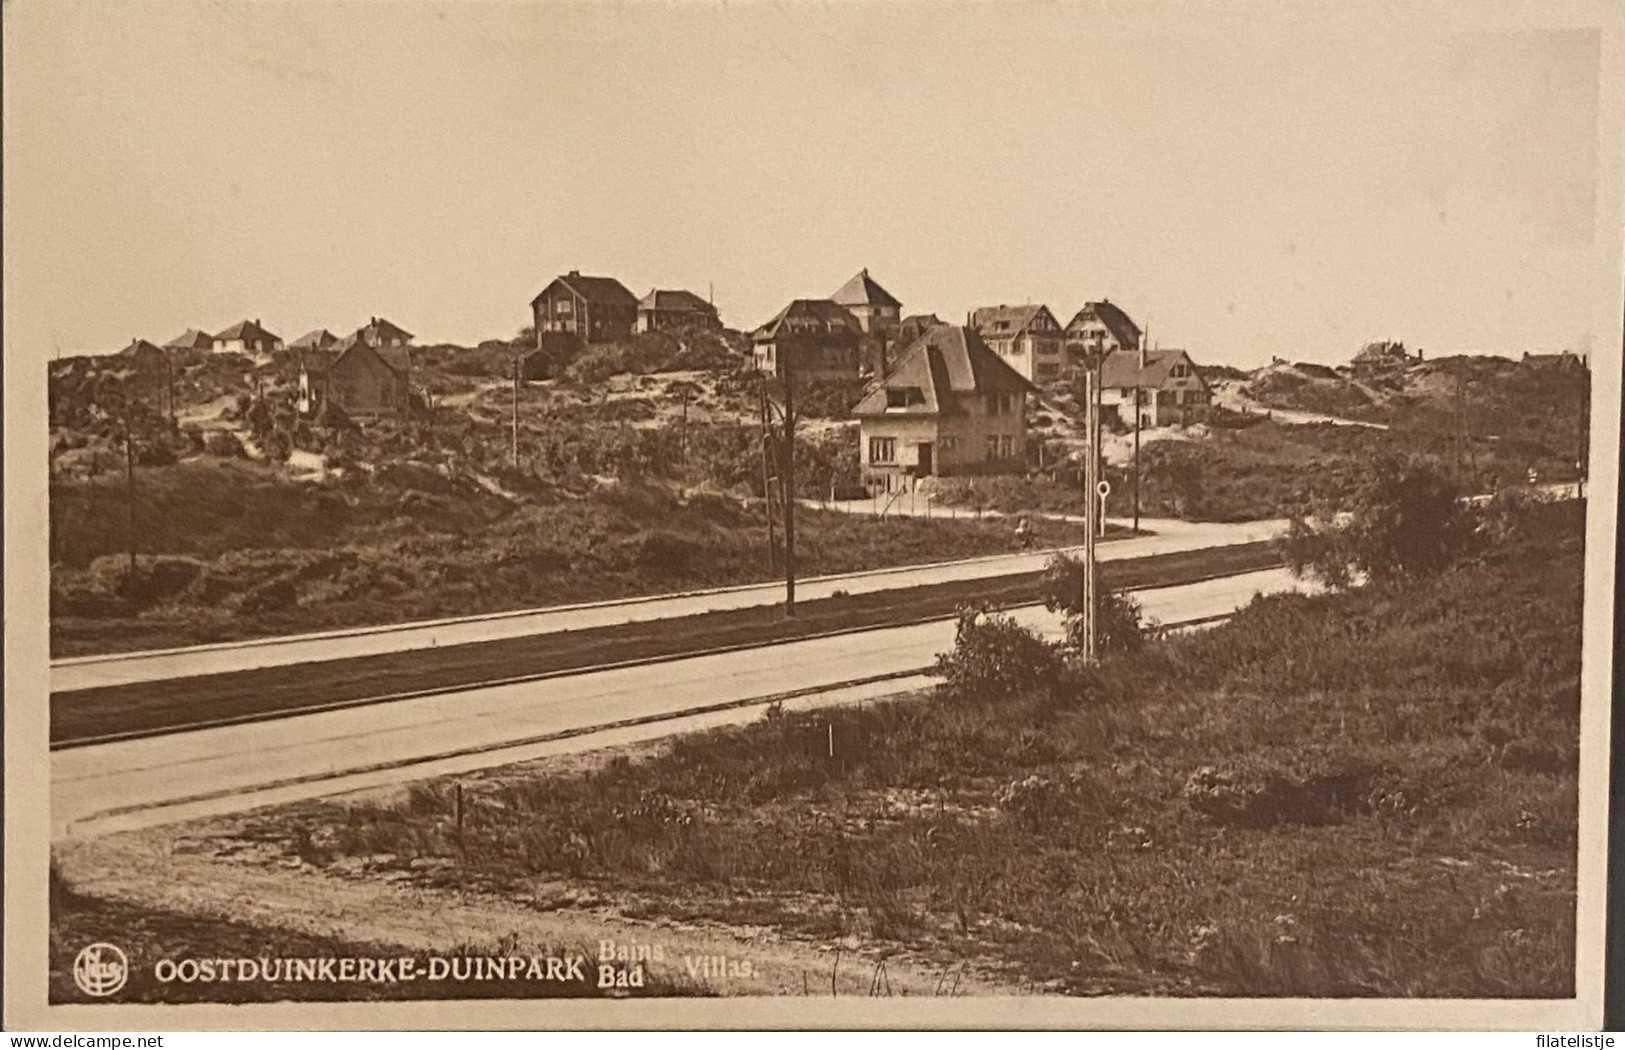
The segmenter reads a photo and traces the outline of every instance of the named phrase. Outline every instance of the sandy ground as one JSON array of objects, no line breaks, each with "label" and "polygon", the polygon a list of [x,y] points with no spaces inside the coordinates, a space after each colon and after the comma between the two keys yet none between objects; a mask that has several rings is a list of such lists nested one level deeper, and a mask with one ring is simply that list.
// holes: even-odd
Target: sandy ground
[{"label": "sandy ground", "polygon": [[410,885],[402,880],[328,874],[287,856],[271,855],[235,837],[241,821],[227,818],[60,844],[52,852],[60,870],[77,892],[197,918],[218,919],[358,942],[385,943],[434,954],[503,944],[516,954],[541,954],[550,948],[577,948],[596,960],[601,941],[660,946],[663,961],[650,965],[650,973],[689,981],[687,961],[710,955],[751,961],[752,977],[716,978],[702,983],[720,995],[869,995],[879,979],[878,994],[918,996],[1016,994],[1035,990],[984,965],[920,958],[846,938],[842,943],[820,944],[784,937],[772,929],[627,918],[613,901],[587,887],[543,881],[514,896]]}]

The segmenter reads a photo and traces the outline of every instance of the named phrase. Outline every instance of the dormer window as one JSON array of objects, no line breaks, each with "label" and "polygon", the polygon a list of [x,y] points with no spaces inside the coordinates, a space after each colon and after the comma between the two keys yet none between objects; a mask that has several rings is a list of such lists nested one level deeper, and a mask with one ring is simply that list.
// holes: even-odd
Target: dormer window
[{"label": "dormer window", "polygon": [[922,389],[915,387],[898,387],[887,389],[887,409],[902,409],[914,406],[923,405],[925,401]]}]

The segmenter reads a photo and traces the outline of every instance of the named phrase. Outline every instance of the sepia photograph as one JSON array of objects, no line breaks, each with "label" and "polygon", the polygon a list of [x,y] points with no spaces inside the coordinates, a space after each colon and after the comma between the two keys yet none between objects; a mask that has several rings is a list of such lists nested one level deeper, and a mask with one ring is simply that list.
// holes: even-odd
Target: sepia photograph
[{"label": "sepia photograph", "polygon": [[566,1028],[1596,1028],[1600,1023],[1622,338],[1622,14],[1614,3],[778,2],[8,0],[5,25],[6,1027],[88,1030]]}]

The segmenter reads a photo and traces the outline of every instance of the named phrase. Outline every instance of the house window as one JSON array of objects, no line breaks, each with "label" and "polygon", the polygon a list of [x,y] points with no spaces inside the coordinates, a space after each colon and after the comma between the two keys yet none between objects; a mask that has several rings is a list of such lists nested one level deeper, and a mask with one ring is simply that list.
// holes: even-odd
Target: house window
[{"label": "house window", "polygon": [[571,313],[571,302],[567,299],[562,299],[555,302],[555,312],[560,315],[565,315]]},{"label": "house window", "polygon": [[939,445],[944,452],[957,450],[958,439],[954,436],[945,436],[940,438]]},{"label": "house window", "polygon": [[997,436],[989,435],[986,438],[985,458],[990,461],[998,459],[999,454],[999,440]]},{"label": "house window", "polygon": [[1002,457],[1006,459],[1012,458],[1014,451],[1014,440],[1012,435],[1003,435],[1000,439],[1000,444]]},{"label": "house window", "polygon": [[895,462],[896,452],[896,437],[872,437],[870,441],[870,462],[886,464]]},{"label": "house window", "polygon": [[887,388],[887,408],[906,408],[912,406],[924,404],[923,392],[919,388],[913,387]]}]

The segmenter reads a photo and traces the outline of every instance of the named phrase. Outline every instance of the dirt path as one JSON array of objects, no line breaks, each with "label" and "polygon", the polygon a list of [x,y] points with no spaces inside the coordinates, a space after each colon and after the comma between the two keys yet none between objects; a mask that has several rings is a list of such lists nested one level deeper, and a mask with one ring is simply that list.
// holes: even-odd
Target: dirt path
[{"label": "dirt path", "polygon": [[[715,977],[703,983],[721,995],[830,995],[857,996],[870,995],[882,955],[857,943],[822,946],[783,938],[771,929],[723,928],[659,920],[632,920],[607,907],[560,907],[492,895],[330,875],[293,861],[240,854],[222,855],[221,847],[238,830],[235,821],[220,820],[56,844],[52,855],[64,877],[80,893],[151,909],[355,941],[394,944],[418,951],[448,953],[462,946],[488,947],[504,942],[521,955],[569,945],[596,959],[604,939],[627,945],[660,945],[664,959],[649,970],[688,980],[687,961],[709,956],[751,962],[752,977]],[[1021,994],[1023,987],[969,967],[943,966],[894,954],[885,960],[882,994],[919,996]]]}]

